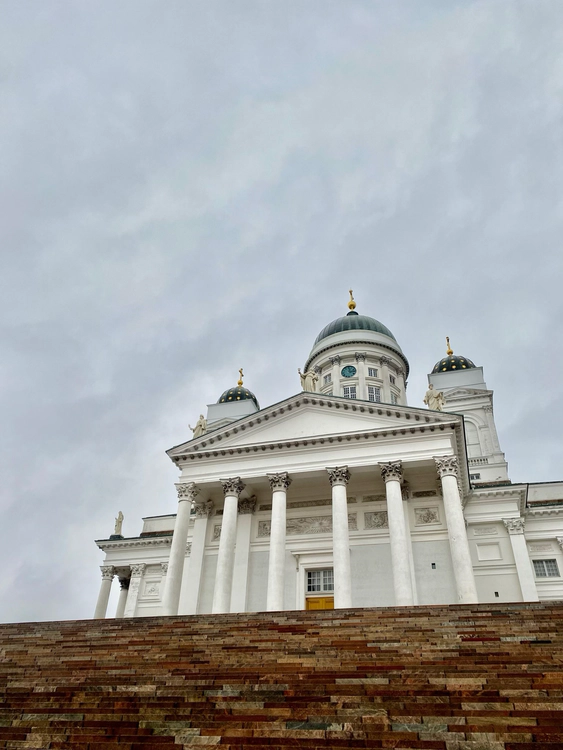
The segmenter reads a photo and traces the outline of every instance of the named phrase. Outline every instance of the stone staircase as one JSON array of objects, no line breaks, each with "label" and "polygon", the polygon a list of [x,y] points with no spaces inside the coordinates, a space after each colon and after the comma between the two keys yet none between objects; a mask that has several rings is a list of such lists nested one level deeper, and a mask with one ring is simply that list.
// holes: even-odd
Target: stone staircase
[{"label": "stone staircase", "polygon": [[223,748],[391,748],[441,750],[549,750],[563,747],[563,603],[530,604],[445,606],[146,618],[138,619],[0,625],[0,748],[71,748],[113,750],[219,745]]}]

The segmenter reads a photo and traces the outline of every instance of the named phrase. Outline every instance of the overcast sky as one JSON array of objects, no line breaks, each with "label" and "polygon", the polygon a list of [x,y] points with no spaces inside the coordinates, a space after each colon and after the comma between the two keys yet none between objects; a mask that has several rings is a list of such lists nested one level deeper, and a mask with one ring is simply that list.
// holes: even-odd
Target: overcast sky
[{"label": "overcast sky", "polygon": [[353,287],[359,310],[390,327],[410,362],[409,404],[420,407],[431,367],[444,353],[447,334],[456,352],[483,366],[488,386],[495,390],[495,417],[513,481],[562,480],[562,346],[563,4],[561,0],[493,1],[262,0],[43,2],[0,2],[0,189],[2,194],[0,308],[1,621],[92,617],[104,558],[92,540],[109,536],[118,510],[124,511],[124,535],[138,535],[142,516],[176,512],[175,469],[163,451],[191,437],[188,425],[246,370],[245,383],[265,406],[300,391],[298,375],[319,330],[347,310],[348,288]]}]

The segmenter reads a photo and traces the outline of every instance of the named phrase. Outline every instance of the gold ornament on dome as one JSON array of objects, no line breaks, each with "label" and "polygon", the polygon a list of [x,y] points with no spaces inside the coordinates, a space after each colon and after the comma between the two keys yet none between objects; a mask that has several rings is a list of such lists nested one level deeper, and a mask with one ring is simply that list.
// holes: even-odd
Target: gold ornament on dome
[{"label": "gold ornament on dome", "polygon": [[349,290],[350,298],[350,299],[348,303],[348,307],[351,311],[355,310],[356,306],[353,295],[353,290],[351,289]]}]

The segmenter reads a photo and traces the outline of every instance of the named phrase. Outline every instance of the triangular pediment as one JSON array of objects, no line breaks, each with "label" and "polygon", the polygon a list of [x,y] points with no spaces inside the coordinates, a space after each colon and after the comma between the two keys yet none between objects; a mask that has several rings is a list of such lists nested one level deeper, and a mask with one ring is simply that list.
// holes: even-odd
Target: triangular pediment
[{"label": "triangular pediment", "polygon": [[338,436],[388,430],[392,435],[394,431],[451,422],[457,418],[453,415],[430,410],[352,400],[334,397],[314,396],[310,394],[301,394],[262,410],[219,429],[210,431],[199,438],[177,446],[166,453],[173,457],[192,450],[202,451],[265,444],[321,438],[333,438]]},{"label": "triangular pediment", "polygon": [[454,388],[456,389],[444,391],[444,395],[446,402],[457,399],[473,398],[478,397],[482,398],[492,395],[491,391],[484,389],[462,388]]}]

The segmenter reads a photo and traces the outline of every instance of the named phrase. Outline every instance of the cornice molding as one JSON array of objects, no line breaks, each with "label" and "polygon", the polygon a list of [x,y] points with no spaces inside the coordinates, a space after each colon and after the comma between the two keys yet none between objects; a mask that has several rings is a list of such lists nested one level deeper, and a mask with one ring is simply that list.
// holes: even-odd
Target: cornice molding
[{"label": "cornice molding", "polygon": [[117,549],[125,549],[139,547],[146,547],[150,546],[157,547],[163,547],[170,546],[172,541],[172,535],[164,537],[140,538],[121,540],[102,540],[96,541],[97,546],[103,551]]}]

